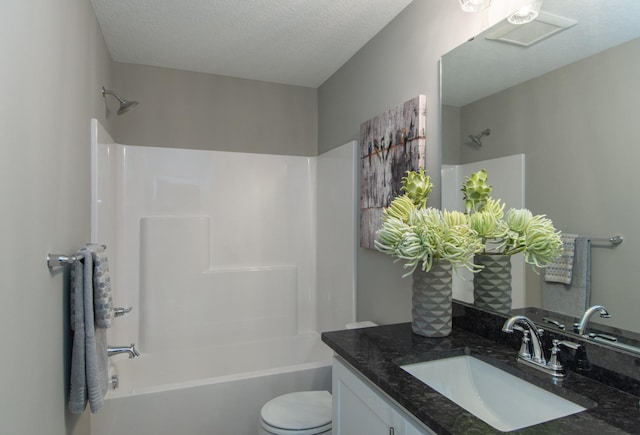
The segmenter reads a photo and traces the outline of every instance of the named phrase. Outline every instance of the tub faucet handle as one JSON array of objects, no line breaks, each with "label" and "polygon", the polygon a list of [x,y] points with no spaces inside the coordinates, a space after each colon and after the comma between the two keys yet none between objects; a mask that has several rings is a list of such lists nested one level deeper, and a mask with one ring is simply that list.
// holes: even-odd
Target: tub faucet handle
[{"label": "tub faucet handle", "polygon": [[122,307],[118,307],[113,309],[115,318],[116,317],[120,317],[125,315],[132,311],[132,307],[128,307],[126,308]]},{"label": "tub faucet handle", "polygon": [[112,389],[115,390],[119,388],[119,380],[118,376],[114,374],[115,375],[111,375],[108,382]]}]

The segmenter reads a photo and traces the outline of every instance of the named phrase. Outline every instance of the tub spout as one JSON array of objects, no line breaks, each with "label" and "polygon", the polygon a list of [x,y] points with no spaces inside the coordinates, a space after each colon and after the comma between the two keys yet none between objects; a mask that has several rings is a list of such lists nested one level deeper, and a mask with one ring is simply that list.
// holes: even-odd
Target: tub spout
[{"label": "tub spout", "polygon": [[124,353],[128,353],[130,359],[140,356],[140,354],[136,348],[134,343],[130,343],[132,344],[128,347],[124,346],[108,346],[107,351],[108,357],[119,354]]}]

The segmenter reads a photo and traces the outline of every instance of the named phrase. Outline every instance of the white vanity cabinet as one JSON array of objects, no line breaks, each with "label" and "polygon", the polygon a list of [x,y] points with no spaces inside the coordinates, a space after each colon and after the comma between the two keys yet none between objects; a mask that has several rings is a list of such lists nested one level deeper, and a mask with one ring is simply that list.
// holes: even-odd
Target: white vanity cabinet
[{"label": "white vanity cabinet", "polygon": [[332,365],[333,425],[333,435],[413,435],[436,434],[412,420],[408,413],[355,371],[338,358],[334,356]]}]

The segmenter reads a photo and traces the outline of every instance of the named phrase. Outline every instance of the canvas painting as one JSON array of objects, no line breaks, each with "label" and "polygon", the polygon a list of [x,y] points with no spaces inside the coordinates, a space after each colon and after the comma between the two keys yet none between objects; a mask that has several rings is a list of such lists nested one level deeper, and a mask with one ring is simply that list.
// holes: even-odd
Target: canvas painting
[{"label": "canvas painting", "polygon": [[420,95],[413,99],[361,124],[360,135],[360,246],[374,250],[375,233],[381,225],[382,209],[387,207],[394,197],[401,194],[401,181],[407,171],[425,167],[426,137],[425,133],[426,123],[426,96]]}]

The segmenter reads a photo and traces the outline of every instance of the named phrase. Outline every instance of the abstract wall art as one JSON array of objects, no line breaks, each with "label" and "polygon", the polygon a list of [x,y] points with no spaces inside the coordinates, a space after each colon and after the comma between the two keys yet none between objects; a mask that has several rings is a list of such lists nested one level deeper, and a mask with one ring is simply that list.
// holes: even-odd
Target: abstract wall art
[{"label": "abstract wall art", "polygon": [[420,95],[361,124],[359,141],[360,157],[360,247],[374,249],[375,233],[381,225],[382,209],[387,207],[393,198],[401,193],[401,180],[407,171],[425,167],[426,137],[426,95]]}]

